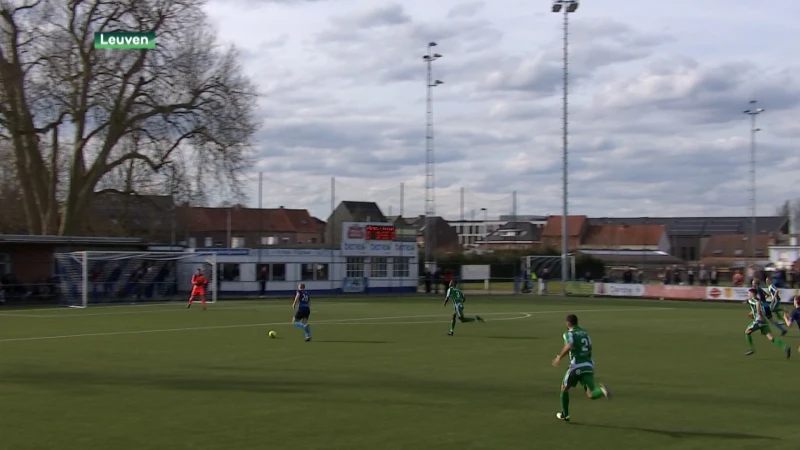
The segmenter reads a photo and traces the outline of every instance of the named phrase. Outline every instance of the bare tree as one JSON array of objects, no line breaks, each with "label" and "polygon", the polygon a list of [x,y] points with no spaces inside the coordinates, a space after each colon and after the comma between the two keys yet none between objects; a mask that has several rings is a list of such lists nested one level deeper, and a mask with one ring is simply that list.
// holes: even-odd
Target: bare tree
[{"label": "bare tree", "polygon": [[[79,230],[92,202],[105,192],[134,193],[152,188],[157,180],[163,180],[166,165],[180,168],[181,177],[195,189],[241,191],[241,170],[249,164],[251,140],[257,128],[253,115],[256,105],[256,89],[241,71],[235,48],[222,48],[207,22],[200,0],[0,0],[0,138],[9,141],[29,231],[34,234],[72,234]],[[94,49],[94,32],[143,31],[156,33],[157,49]]]}]

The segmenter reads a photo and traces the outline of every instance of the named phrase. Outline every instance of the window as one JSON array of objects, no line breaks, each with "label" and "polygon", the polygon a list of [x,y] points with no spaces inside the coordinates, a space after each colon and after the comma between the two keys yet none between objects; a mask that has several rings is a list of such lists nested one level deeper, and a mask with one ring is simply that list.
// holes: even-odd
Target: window
[{"label": "window", "polygon": [[241,248],[245,247],[245,238],[243,237],[232,237],[231,242],[231,248]]},{"label": "window", "polygon": [[290,239],[286,237],[282,238],[282,243],[284,244],[288,244],[290,241]]},{"label": "window", "polygon": [[272,264],[272,281],[286,281],[286,264]]},{"label": "window", "polygon": [[315,270],[315,264],[301,264],[301,281],[310,281],[314,280]]},{"label": "window", "polygon": [[394,257],[393,260],[393,277],[398,278],[405,278],[409,277],[410,257]]},{"label": "window", "polygon": [[204,242],[204,247],[213,247],[213,238],[211,237],[205,237]]},{"label": "window", "polygon": [[223,263],[218,265],[218,276],[220,276],[222,281],[239,281],[240,271],[239,264],[231,263]]},{"label": "window", "polygon": [[276,238],[273,236],[262,236],[260,241],[262,246],[273,245],[277,244],[276,243]]},{"label": "window", "polygon": [[388,257],[371,257],[371,278],[386,278],[388,275]]},{"label": "window", "polygon": [[689,254],[691,262],[696,260],[696,248],[694,247],[690,247],[689,250]]},{"label": "window", "polygon": [[9,254],[0,254],[0,275],[7,275],[11,274],[11,262]]},{"label": "window", "polygon": [[188,240],[188,247],[191,248],[197,248],[197,239],[194,237],[190,237]]},{"label": "window", "polygon": [[364,257],[346,257],[346,277],[349,278],[364,277]]},{"label": "window", "polygon": [[328,264],[316,264],[315,266],[316,276],[316,280],[328,280]]},{"label": "window", "polygon": [[310,243],[314,244],[317,243],[317,238],[311,238],[310,241]]}]

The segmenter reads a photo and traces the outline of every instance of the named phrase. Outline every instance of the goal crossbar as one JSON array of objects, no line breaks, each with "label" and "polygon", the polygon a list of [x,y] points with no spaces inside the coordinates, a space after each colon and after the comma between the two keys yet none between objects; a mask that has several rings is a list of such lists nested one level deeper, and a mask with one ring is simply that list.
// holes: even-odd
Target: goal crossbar
[{"label": "goal crossbar", "polygon": [[59,281],[61,304],[70,307],[85,308],[92,304],[100,304],[126,302],[131,303],[175,300],[177,298],[185,298],[183,292],[187,294],[191,288],[189,280],[195,270],[200,269],[204,272],[209,280],[210,303],[215,303],[218,298],[218,274],[217,253],[211,252],[81,251],[83,252],[55,253],[56,269]]}]

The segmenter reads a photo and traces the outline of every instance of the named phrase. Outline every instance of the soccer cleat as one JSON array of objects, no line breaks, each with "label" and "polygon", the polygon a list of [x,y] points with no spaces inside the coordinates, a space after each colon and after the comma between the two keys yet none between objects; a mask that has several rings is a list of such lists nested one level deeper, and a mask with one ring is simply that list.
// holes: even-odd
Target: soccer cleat
[{"label": "soccer cleat", "polygon": [[305,342],[309,342],[311,341],[311,337],[310,336],[305,338]]},{"label": "soccer cleat", "polygon": [[782,329],[781,336],[785,336],[788,332],[788,330],[784,329],[783,331]]},{"label": "soccer cleat", "polygon": [[603,394],[607,400],[611,398],[611,394],[610,390],[607,386],[603,384],[599,384],[599,387],[603,393]]},{"label": "soccer cleat", "polygon": [[186,307],[188,309],[192,306],[191,302],[190,304],[189,302]]},{"label": "soccer cleat", "polygon": [[447,333],[449,336],[453,336],[454,334],[454,332],[452,331],[450,331]]},{"label": "soccer cleat", "polygon": [[790,359],[791,354],[791,350],[790,346],[787,345],[785,348],[785,354],[787,359]]},{"label": "soccer cleat", "polygon": [[756,352],[753,350],[749,350],[744,354],[747,356],[754,354]]},{"label": "soccer cleat", "polygon": [[570,421],[570,417],[569,416],[565,416],[562,412],[560,412],[556,414],[557,419],[562,420],[566,422],[568,422]]},{"label": "soccer cleat", "polygon": [[476,319],[477,321],[482,323],[485,322],[483,318],[481,316],[477,316],[476,314]]}]

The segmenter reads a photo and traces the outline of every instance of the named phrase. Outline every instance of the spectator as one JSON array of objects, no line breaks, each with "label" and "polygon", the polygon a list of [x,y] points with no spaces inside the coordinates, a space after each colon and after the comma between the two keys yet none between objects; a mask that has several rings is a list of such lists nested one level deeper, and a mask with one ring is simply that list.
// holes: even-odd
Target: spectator
[{"label": "spectator", "polygon": [[433,275],[434,290],[434,294],[437,295],[439,294],[439,290],[442,277],[442,276],[441,272],[439,268],[436,268]]},{"label": "spectator", "polygon": [[732,283],[734,287],[739,287],[743,286],[744,282],[744,277],[740,270],[736,270],[734,274],[732,279]]},{"label": "spectator", "polygon": [[268,274],[267,266],[263,266],[259,274],[260,291],[259,292],[260,297],[264,298],[266,291],[266,289]]},{"label": "spectator", "polygon": [[713,266],[711,270],[709,276],[709,277],[711,284],[715,286],[718,285],[719,280],[718,275],[718,271],[716,266]]},{"label": "spectator", "polygon": [[677,266],[674,266],[673,274],[673,278],[672,282],[676,285],[680,285],[682,282],[680,271],[680,270]]},{"label": "spectator", "polygon": [[753,265],[749,265],[746,269],[746,279],[747,285],[751,285],[753,280],[756,276],[756,270],[754,266]]},{"label": "spectator", "polygon": [[687,272],[687,279],[689,286],[694,285],[695,278],[695,274],[693,268],[691,267],[690,266]]},{"label": "spectator", "polygon": [[708,285],[709,275],[708,271],[703,264],[702,266],[701,264],[698,274],[699,283],[703,286],[707,286]]},{"label": "spectator", "polygon": [[425,291],[429,295],[432,291],[432,275],[429,269],[427,268],[426,268],[423,275],[424,279]]},{"label": "spectator", "polygon": [[638,273],[638,284],[645,284],[645,278],[643,270],[639,270]]},{"label": "spectator", "polygon": [[549,268],[544,268],[542,271],[539,282],[539,295],[544,295],[548,293],[548,284],[550,276]]},{"label": "spectator", "polygon": [[672,270],[671,268],[666,268],[664,273],[663,280],[663,284],[668,286],[671,282],[673,277]]},{"label": "spectator", "polygon": [[632,269],[629,267],[624,271],[623,276],[623,283],[627,284],[631,284],[633,281],[633,274]]}]

